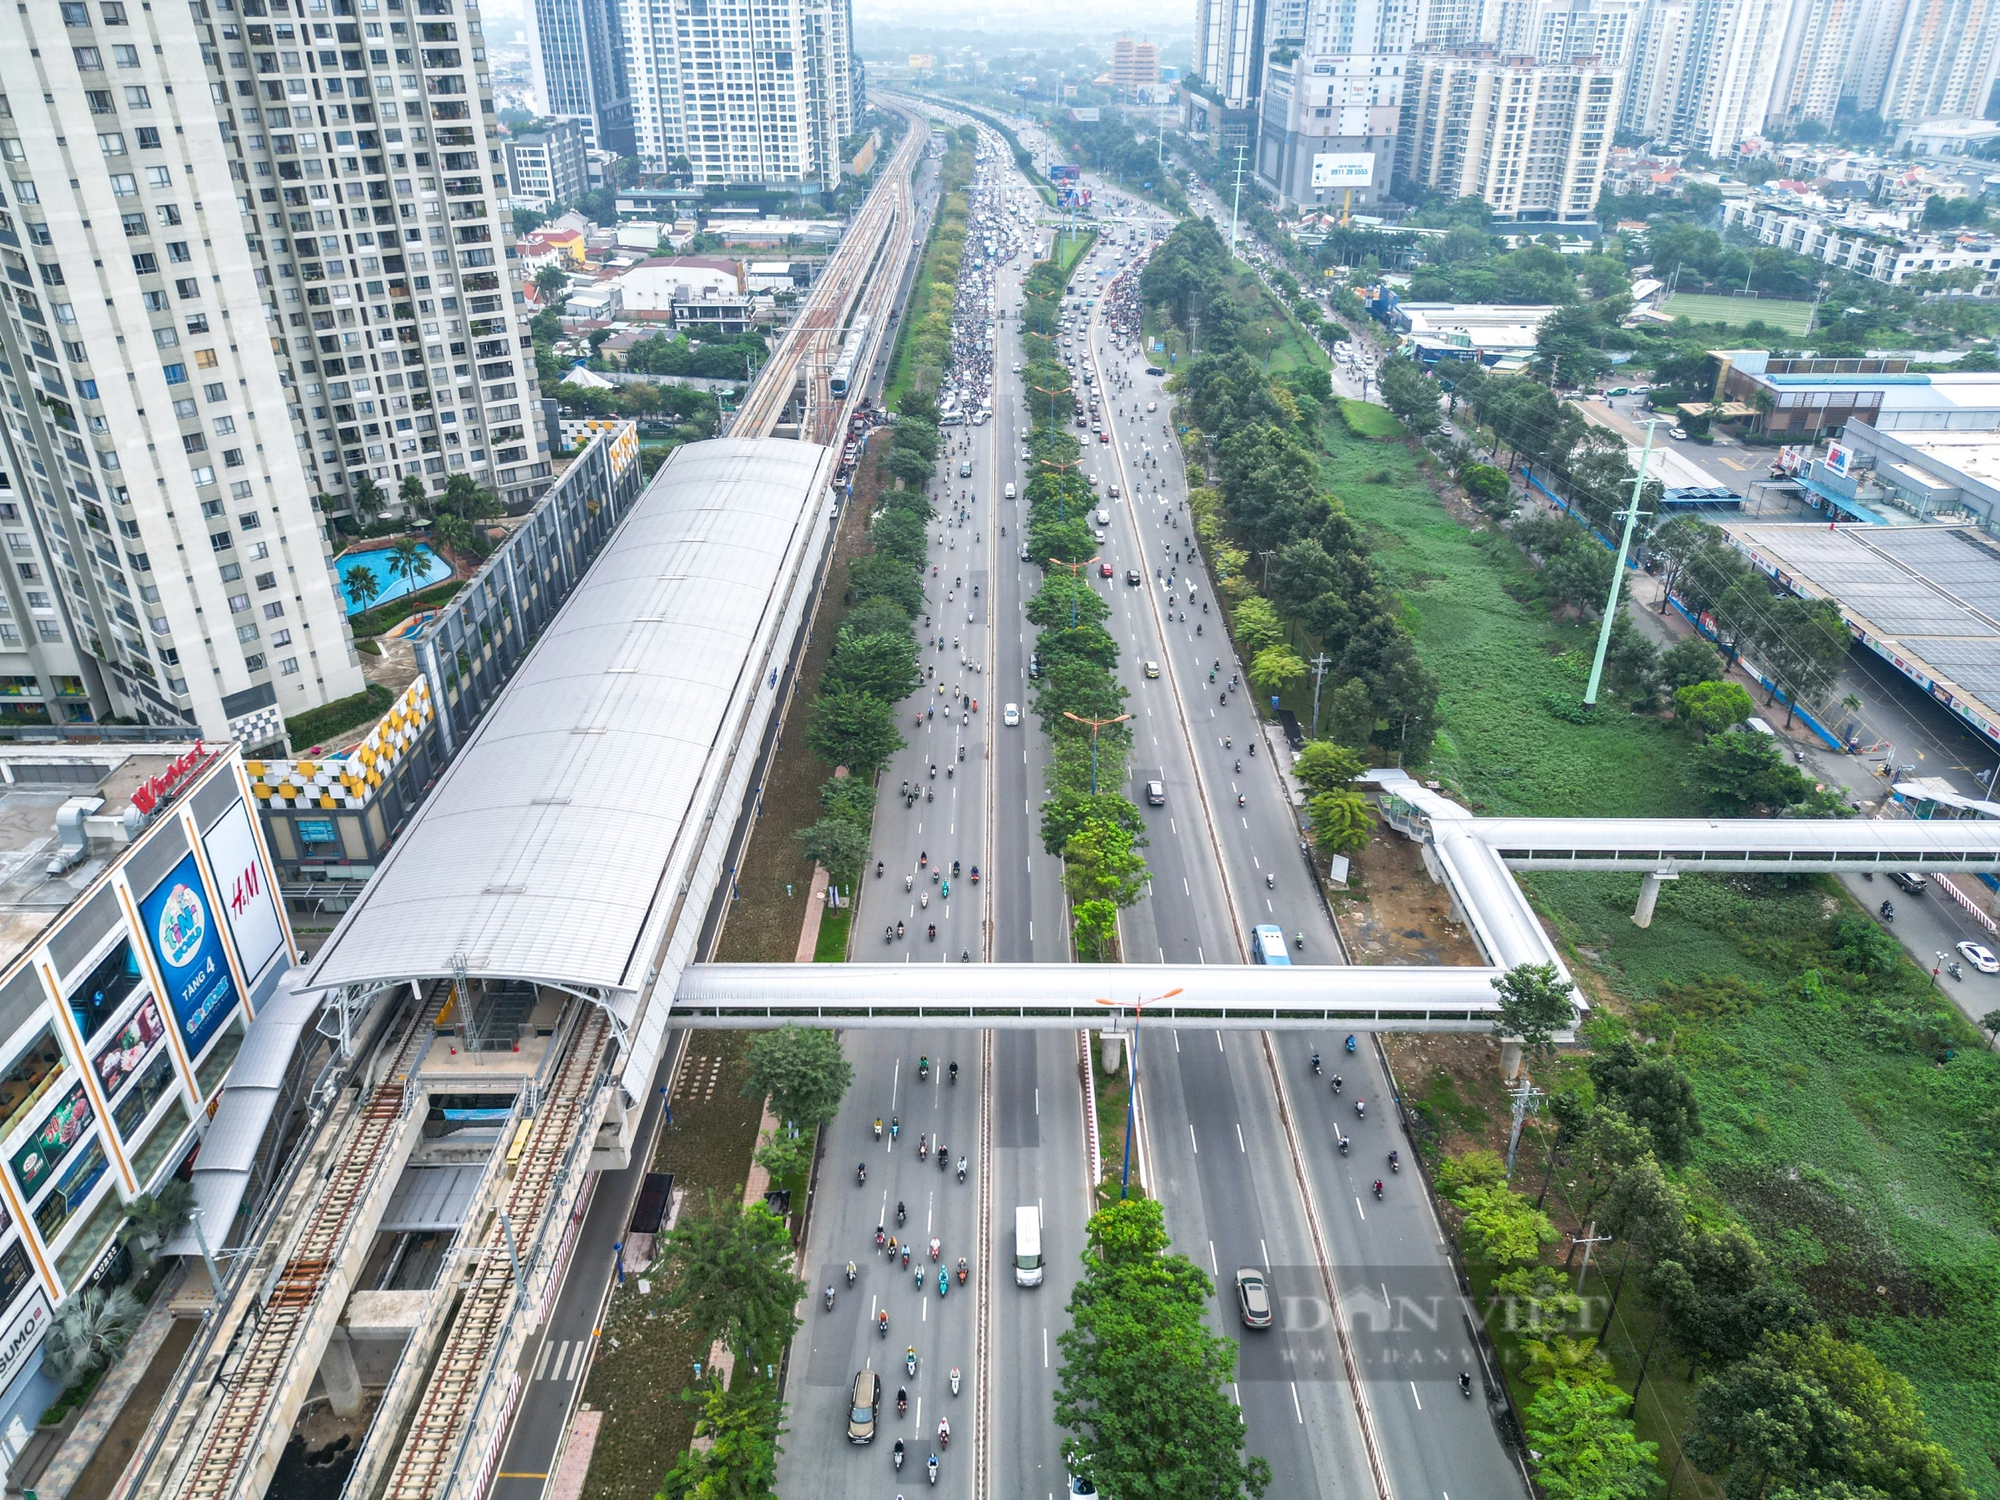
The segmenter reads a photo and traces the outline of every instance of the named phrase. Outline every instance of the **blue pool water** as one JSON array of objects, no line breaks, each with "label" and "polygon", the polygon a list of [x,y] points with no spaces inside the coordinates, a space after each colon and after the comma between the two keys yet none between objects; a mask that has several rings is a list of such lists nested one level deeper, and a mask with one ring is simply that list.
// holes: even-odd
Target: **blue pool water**
[{"label": "blue pool water", "polygon": [[[335,560],[347,613],[352,615],[408,595],[451,577],[452,569],[426,545],[419,544],[418,553],[424,568],[414,582],[390,573],[388,563],[394,554],[386,549],[342,554]],[[347,582],[351,573],[364,566],[372,573],[380,591],[365,604],[356,602],[347,592]]]}]

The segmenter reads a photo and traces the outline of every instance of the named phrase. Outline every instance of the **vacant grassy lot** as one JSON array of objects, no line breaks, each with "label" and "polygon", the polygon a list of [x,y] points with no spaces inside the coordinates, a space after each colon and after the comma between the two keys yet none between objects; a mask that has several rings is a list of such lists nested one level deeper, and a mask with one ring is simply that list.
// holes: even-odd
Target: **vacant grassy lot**
[{"label": "vacant grassy lot", "polygon": [[[1910,963],[1862,999],[1826,999],[1812,976],[1836,966],[1829,952],[1836,923],[1860,917],[1844,890],[1825,881],[1684,879],[1668,886],[1649,930],[1631,925],[1638,877],[1542,874],[1523,881],[1536,907],[1558,932],[1573,966],[1602,1002],[1648,1035],[1668,1037],[1697,1087],[1705,1129],[1688,1181],[1731,1204],[1837,1329],[1865,1343],[1916,1385],[1929,1418],[1981,1496],[2000,1497],[2000,1394],[1991,1378],[2000,1318],[2000,1058],[1959,1031]],[[1433,770],[1476,810],[1527,814],[1686,815],[1698,809],[1681,776],[1688,741],[1671,723],[1613,711],[1598,725],[1572,726],[1546,710],[1548,695],[1579,693],[1595,630],[1551,619],[1536,573],[1509,542],[1449,514],[1408,447],[1357,438],[1333,415],[1322,427],[1327,480],[1370,537],[1375,563],[1406,602],[1405,620],[1443,688]],[[1670,1464],[1688,1393],[1675,1372],[1653,1369],[1638,1417],[1642,1435],[1660,1441]],[[1629,1290],[1607,1349],[1630,1386],[1652,1313]],[[1560,1224],[1569,1217],[1558,1178],[1550,1205]],[[1431,1078],[1405,1080],[1420,1099],[1430,1100]]]},{"label": "vacant grassy lot", "polygon": [[1712,323],[1743,327],[1753,322],[1760,322],[1789,333],[1803,335],[1810,328],[1813,304],[1809,301],[1758,297],[1737,297],[1692,293],[1673,293],[1662,305],[1662,310],[1676,317],[1684,316],[1698,323]]},{"label": "vacant grassy lot", "polygon": [[1358,438],[1382,441],[1400,439],[1407,436],[1407,431],[1399,420],[1385,408],[1369,402],[1343,398],[1336,403],[1339,414],[1351,434]]},{"label": "vacant grassy lot", "polygon": [[[1679,772],[1686,741],[1681,732],[1657,720],[1609,710],[1600,724],[1580,727],[1558,720],[1543,705],[1549,694],[1581,692],[1578,657],[1595,649],[1595,627],[1553,621],[1542,601],[1539,577],[1512,544],[1487,532],[1475,531],[1448,513],[1406,446],[1353,437],[1343,418],[1322,423],[1327,477],[1349,512],[1368,531],[1376,567],[1406,601],[1405,622],[1443,688],[1433,768],[1476,810],[1494,813],[1676,815],[1695,811]],[[1301,705],[1310,713],[1309,688]]]}]

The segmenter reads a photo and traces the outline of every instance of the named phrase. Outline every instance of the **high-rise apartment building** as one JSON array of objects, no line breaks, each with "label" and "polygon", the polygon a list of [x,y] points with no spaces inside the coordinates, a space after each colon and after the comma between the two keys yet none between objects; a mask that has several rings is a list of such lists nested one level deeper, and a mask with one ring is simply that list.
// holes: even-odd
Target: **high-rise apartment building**
[{"label": "high-rise apartment building", "polygon": [[1159,82],[1158,50],[1155,44],[1119,36],[1114,43],[1112,66],[1113,87],[1121,91],[1128,91]]},{"label": "high-rise apartment building", "polygon": [[505,140],[504,150],[510,196],[514,205],[539,210],[576,203],[590,188],[585,130],[575,119],[551,119],[532,129],[515,132]]},{"label": "high-rise apartment building", "polygon": [[1265,50],[1264,33],[1270,7],[1266,0],[1197,0],[1195,70],[1226,112],[1253,109],[1259,94]]},{"label": "high-rise apartment building", "polygon": [[0,673],[56,687],[62,711],[126,714],[260,747],[282,734],[282,718],[362,687],[324,532],[326,513],[347,511],[363,475],[391,500],[408,475],[435,489],[459,472],[521,504],[546,485],[549,462],[524,414],[535,395],[498,206],[503,193],[477,9],[443,0],[287,0],[148,6],[117,0],[64,0],[7,16],[0,66],[7,316],[0,332],[12,513],[0,510],[10,554],[5,604],[24,659],[7,665],[15,641],[0,629]]},{"label": "high-rise apartment building", "polygon": [[1767,117],[1771,124],[1789,126],[1811,120],[1830,127],[1849,82],[1864,8],[1862,0],[1794,0]]},{"label": "high-rise apartment building", "polygon": [[743,187],[782,188],[810,195],[833,191],[840,181],[840,141],[854,131],[860,84],[852,40],[851,0],[654,0],[649,6],[634,1],[625,6],[626,45],[630,64],[637,155],[650,171],[686,171],[696,186],[720,190]]},{"label": "high-rise apartment building", "polygon": [[1878,108],[1884,120],[1900,125],[1938,117],[1982,117],[1988,108],[1996,81],[2000,81],[2000,0],[1907,0]]},{"label": "high-rise apartment building", "polygon": [[1310,0],[1297,39],[1287,43],[1288,61],[1268,63],[1261,96],[1257,168],[1259,179],[1287,204],[1339,203],[1343,210],[1372,205],[1389,194],[1396,157],[1396,137],[1403,110],[1408,57],[1418,35],[1422,7],[1410,0]]},{"label": "high-rise apartment building", "polygon": [[1422,186],[1454,196],[1482,197],[1496,217],[1521,222],[1584,223],[1593,220],[1601,177],[1616,124],[1624,71],[1591,59],[1551,64],[1468,51],[1413,54],[1404,87],[1403,119],[1398,144],[1401,174]]},{"label": "high-rise apartment building", "polygon": [[622,0],[532,0],[527,8],[536,93],[542,113],[577,122],[584,129],[586,147],[630,155],[634,146],[631,98]]}]

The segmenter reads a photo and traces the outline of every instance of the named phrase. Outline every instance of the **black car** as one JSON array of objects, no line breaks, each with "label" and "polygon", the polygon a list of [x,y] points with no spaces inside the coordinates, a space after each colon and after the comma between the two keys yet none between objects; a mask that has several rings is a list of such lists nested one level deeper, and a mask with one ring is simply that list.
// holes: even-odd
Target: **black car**
[{"label": "black car", "polygon": [[1161,376],[1166,373],[1162,368],[1155,366],[1149,365],[1144,368],[1144,373],[1150,376]]},{"label": "black car", "polygon": [[1128,569],[1126,573],[1126,581],[1129,585],[1138,586],[1142,581],[1141,575],[1137,569]]}]

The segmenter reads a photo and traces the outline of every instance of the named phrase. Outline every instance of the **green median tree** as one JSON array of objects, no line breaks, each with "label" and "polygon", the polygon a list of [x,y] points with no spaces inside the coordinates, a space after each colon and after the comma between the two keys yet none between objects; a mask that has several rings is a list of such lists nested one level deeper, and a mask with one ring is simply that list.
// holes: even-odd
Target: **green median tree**
[{"label": "green median tree", "polygon": [[871,825],[845,816],[834,814],[825,816],[793,835],[806,857],[826,869],[836,885],[852,885],[861,874],[870,845]]},{"label": "green median tree", "polygon": [[1269,601],[1258,595],[1250,595],[1237,604],[1232,614],[1238,649],[1245,656],[1254,660],[1259,653],[1280,643],[1283,638],[1283,627]]},{"label": "green median tree", "polygon": [[1073,903],[1107,899],[1120,908],[1132,905],[1143,891],[1147,876],[1146,864],[1134,847],[1132,834],[1119,824],[1101,819],[1086,822],[1068,841],[1063,849],[1065,883]]},{"label": "green median tree", "polygon": [[1069,1302],[1071,1326],[1058,1340],[1064,1357],[1056,1394],[1056,1420],[1069,1434],[1062,1447],[1068,1468],[1092,1479],[1101,1493],[1134,1500],[1228,1500],[1264,1494],[1272,1475],[1265,1459],[1244,1457],[1245,1423],[1226,1391],[1235,1374],[1236,1345],[1209,1331],[1205,1318],[1214,1283],[1187,1256],[1171,1251],[1159,1203],[1134,1197],[1109,1206],[1091,1218],[1081,1277]]},{"label": "green median tree", "polygon": [[914,643],[906,629],[863,636],[844,624],[839,633],[821,683],[822,691],[863,693],[887,703],[896,703],[914,693],[921,684]]},{"label": "green median tree", "polygon": [[1329,741],[1317,740],[1307,744],[1292,761],[1292,774],[1309,793],[1318,794],[1348,788],[1367,765],[1353,750]]}]

